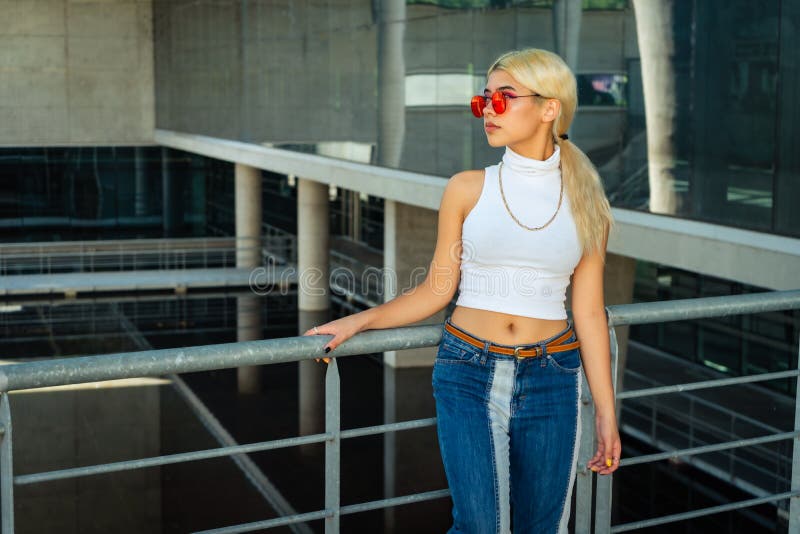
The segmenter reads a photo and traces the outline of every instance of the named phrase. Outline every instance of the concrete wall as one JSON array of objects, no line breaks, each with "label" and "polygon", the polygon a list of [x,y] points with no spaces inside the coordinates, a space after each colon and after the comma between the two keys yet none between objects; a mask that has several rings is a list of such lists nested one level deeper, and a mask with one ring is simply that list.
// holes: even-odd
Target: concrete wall
[{"label": "concrete wall", "polygon": [[0,0],[0,133],[0,145],[30,146],[45,145],[102,145],[151,143],[154,125],[154,101],[151,0]]},{"label": "concrete wall", "polygon": [[242,2],[238,0],[217,0],[213,2],[198,2],[194,0],[154,0],[157,86],[157,115],[160,128],[259,143],[311,143],[337,141],[372,143],[376,137],[376,36],[370,3],[364,0],[342,0],[334,4],[323,0],[297,0],[277,2]]}]

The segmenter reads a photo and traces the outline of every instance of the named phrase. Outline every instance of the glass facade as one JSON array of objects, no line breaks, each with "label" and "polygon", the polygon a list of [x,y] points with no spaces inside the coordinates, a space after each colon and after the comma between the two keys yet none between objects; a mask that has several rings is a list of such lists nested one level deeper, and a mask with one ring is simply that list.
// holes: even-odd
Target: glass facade
[{"label": "glass facade", "polygon": [[[633,325],[630,331],[630,339],[641,343],[657,351],[680,358],[731,376],[755,375],[761,373],[784,371],[797,368],[798,339],[800,335],[800,310],[789,310],[695,320],[686,320],[660,323]],[[765,292],[766,289],[644,261],[637,261],[633,302],[650,302]],[[764,381],[763,387],[794,396],[795,379]]]},{"label": "glass facade", "polygon": [[800,39],[792,29],[800,26],[800,11],[792,0],[635,2],[620,0],[583,0],[581,9],[562,15],[566,1],[455,0],[427,1],[380,0],[312,1],[221,0],[211,3],[182,0],[154,0],[157,118],[159,128],[276,146],[448,177],[457,171],[494,164],[502,153],[488,146],[481,128],[468,109],[469,97],[482,87],[489,62],[506,50],[531,46],[552,50],[571,60],[580,87],[579,110],[570,135],[598,166],[613,205],[788,235],[800,236],[800,213],[792,207],[800,197],[796,132],[791,127],[800,117],[795,101],[799,80]]},{"label": "glass facade", "polygon": [[0,148],[0,240],[7,242],[26,241],[31,242],[134,238],[206,236],[206,182],[213,174],[215,163],[211,160],[190,154],[157,147],[90,147],[73,147]]}]

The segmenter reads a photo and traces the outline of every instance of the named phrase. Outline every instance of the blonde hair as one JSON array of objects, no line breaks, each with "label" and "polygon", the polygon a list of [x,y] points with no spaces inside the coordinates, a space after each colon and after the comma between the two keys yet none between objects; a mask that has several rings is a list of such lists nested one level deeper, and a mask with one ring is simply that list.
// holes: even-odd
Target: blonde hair
[{"label": "blonde hair", "polygon": [[595,167],[584,153],[572,142],[559,138],[570,128],[577,106],[577,83],[574,75],[562,58],[551,52],[540,49],[530,48],[504,53],[489,68],[487,76],[497,70],[505,71],[531,91],[559,101],[561,105],[559,114],[552,124],[553,141],[559,145],[562,176],[565,191],[570,202],[581,245],[585,254],[599,249],[605,255],[603,245],[605,234],[614,228],[614,221],[601,179]]}]

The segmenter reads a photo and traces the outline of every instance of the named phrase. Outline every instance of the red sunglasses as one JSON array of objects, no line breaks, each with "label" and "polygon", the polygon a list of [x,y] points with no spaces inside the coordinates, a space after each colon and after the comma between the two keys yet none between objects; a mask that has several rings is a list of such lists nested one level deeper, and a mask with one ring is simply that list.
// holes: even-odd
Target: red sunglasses
[{"label": "red sunglasses", "polygon": [[541,97],[542,95],[535,93],[528,95],[514,95],[503,93],[499,91],[495,91],[491,96],[479,95],[473,96],[471,100],[471,109],[474,116],[481,119],[483,112],[490,99],[494,113],[501,114],[507,110],[507,100],[525,97]]}]

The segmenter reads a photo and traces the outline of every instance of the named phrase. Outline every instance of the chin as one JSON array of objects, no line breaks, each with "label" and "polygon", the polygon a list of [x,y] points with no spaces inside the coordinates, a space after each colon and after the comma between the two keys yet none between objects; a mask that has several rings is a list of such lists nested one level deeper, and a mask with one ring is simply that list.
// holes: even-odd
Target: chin
[{"label": "chin", "polygon": [[496,136],[487,136],[487,140],[488,144],[492,147],[501,147],[506,145],[506,144],[503,139],[499,136],[494,135]]}]

